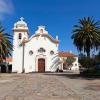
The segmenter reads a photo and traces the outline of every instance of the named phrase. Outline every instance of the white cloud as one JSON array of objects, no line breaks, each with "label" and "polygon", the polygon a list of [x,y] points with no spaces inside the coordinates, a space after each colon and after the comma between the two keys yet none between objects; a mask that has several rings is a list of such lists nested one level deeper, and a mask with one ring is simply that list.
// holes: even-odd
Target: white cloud
[{"label": "white cloud", "polygon": [[1,20],[4,16],[4,15],[8,14],[6,15],[11,15],[12,14],[14,10],[14,6],[13,5],[12,0],[0,0],[0,18]]}]

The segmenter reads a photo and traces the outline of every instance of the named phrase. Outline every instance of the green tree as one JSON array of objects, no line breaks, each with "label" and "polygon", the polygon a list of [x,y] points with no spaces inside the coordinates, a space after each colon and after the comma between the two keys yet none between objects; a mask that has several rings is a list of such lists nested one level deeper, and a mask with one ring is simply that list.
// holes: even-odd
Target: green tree
[{"label": "green tree", "polygon": [[11,56],[12,46],[11,41],[10,41],[12,38],[13,37],[9,34],[5,32],[5,30],[1,24],[0,25],[0,62],[2,62],[4,58],[6,61],[6,57],[7,57]]},{"label": "green tree", "polygon": [[96,49],[97,50],[100,44],[100,21],[96,21],[92,18],[88,17],[87,18],[85,17],[81,19],[79,19],[79,21],[78,25],[74,25],[73,32],[73,34],[71,38],[73,39],[73,42],[76,47],[77,47],[78,51],[86,53],[88,57],[90,57],[90,53],[91,49]]},{"label": "green tree", "polygon": [[81,66],[88,69],[95,68],[96,63],[94,58],[86,57],[85,56],[79,59],[79,64],[80,62]]},{"label": "green tree", "polygon": [[66,61],[68,64],[68,66],[72,65],[73,61],[74,63],[76,59],[73,57],[67,57]]},{"label": "green tree", "polygon": [[96,56],[95,54],[95,58],[94,58],[97,64],[98,62],[100,65],[100,51]]}]

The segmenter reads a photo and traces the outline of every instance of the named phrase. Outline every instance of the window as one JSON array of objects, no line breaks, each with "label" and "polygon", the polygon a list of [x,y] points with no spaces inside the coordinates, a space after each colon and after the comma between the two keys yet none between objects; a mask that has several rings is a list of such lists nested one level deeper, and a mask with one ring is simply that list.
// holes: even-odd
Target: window
[{"label": "window", "polygon": [[50,54],[53,55],[54,53],[54,51],[50,51]]},{"label": "window", "polygon": [[45,49],[43,48],[41,48],[37,50],[39,51],[37,52],[41,53],[45,52]]},{"label": "window", "polygon": [[40,33],[43,33],[43,29],[40,29]]},{"label": "window", "polygon": [[77,64],[74,65],[77,66]]},{"label": "window", "polygon": [[31,49],[29,52],[29,55],[32,55],[33,53],[33,51]]},{"label": "window", "polygon": [[22,37],[22,34],[20,32],[19,34],[19,39],[23,38]]}]

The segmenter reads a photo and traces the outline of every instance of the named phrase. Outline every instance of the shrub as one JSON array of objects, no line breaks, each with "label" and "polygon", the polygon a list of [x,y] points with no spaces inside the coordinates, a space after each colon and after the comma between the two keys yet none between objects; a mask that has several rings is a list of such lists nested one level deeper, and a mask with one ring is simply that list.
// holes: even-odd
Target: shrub
[{"label": "shrub", "polygon": [[82,67],[89,69],[95,68],[96,64],[95,60],[93,58],[87,57],[83,57],[79,59],[79,63],[80,63]]}]

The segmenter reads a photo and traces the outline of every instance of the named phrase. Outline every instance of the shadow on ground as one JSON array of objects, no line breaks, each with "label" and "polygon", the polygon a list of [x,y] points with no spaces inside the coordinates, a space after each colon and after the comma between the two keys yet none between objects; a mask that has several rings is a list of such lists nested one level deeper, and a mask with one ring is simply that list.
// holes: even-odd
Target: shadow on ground
[{"label": "shadow on ground", "polygon": [[100,91],[100,84],[89,84],[91,85],[86,85],[88,86],[84,87],[84,89],[89,90],[98,91],[96,92]]},{"label": "shadow on ground", "polygon": [[88,76],[79,74],[72,72],[65,72],[63,73],[44,73],[44,75],[51,75],[62,76],[72,79],[82,79],[91,80],[100,79],[100,76]]}]

